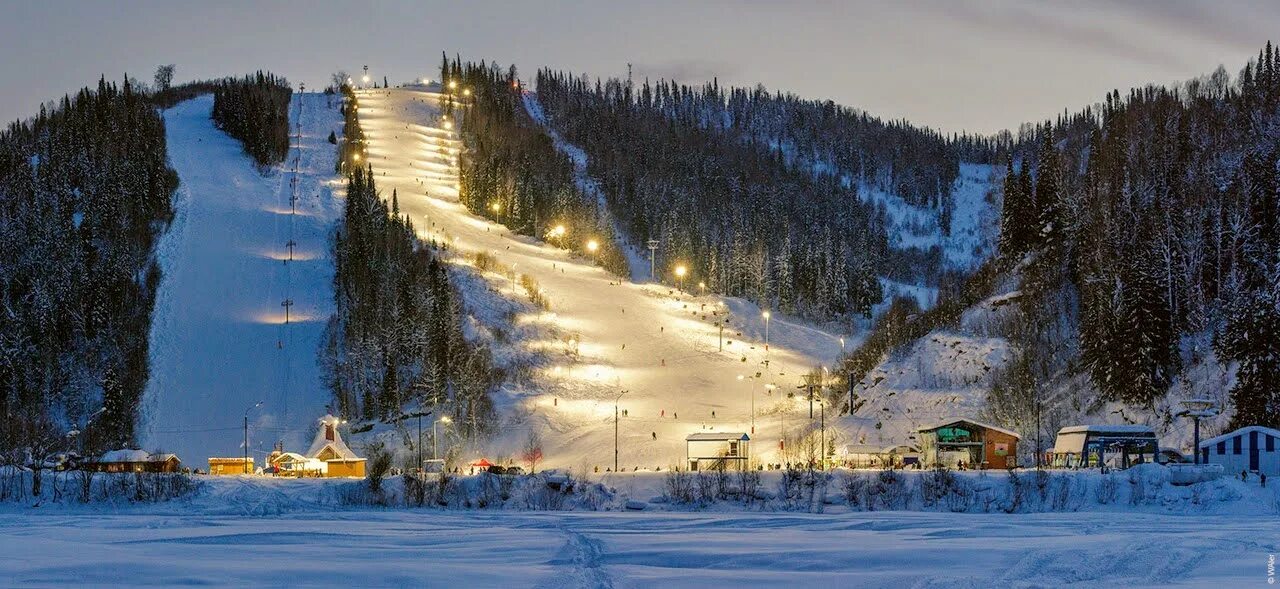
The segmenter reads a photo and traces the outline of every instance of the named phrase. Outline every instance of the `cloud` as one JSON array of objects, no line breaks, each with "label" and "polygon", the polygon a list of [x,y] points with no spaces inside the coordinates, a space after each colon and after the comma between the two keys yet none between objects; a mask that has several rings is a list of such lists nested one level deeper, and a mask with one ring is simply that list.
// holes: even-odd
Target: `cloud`
[{"label": "cloud", "polygon": [[[1092,7],[1082,7],[1080,3],[1056,4],[1017,4],[958,1],[938,5],[931,8],[971,27],[1004,36],[1014,36],[1041,43],[1046,39],[1053,39],[1070,49],[1083,49],[1113,57],[1174,70],[1184,70],[1204,65],[1190,62],[1184,54],[1164,49],[1173,45],[1168,40],[1152,44],[1148,36],[1135,33],[1135,24],[1143,22],[1146,11],[1125,15],[1116,14],[1114,3],[1085,3]],[[1168,22],[1190,27],[1192,22],[1190,10],[1183,8],[1165,18]]]}]

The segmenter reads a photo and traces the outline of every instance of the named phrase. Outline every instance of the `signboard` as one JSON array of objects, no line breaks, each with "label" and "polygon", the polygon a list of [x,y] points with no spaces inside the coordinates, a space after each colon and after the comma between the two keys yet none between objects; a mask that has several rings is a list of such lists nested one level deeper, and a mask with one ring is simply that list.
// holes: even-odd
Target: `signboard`
[{"label": "signboard", "polygon": [[944,427],[936,430],[936,434],[938,442],[943,444],[950,443],[966,443],[975,441],[976,437],[969,430],[959,427]]},{"label": "signboard", "polygon": [[1008,443],[994,443],[994,454],[997,456],[1008,456]]}]

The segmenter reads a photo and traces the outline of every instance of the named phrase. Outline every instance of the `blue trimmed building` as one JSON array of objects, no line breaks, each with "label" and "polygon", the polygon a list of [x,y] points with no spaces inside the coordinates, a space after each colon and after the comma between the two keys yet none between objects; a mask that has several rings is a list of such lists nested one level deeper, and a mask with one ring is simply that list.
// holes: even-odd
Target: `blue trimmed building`
[{"label": "blue trimmed building", "polygon": [[1248,426],[1201,442],[1199,450],[1202,463],[1222,465],[1227,475],[1234,475],[1244,471],[1266,473],[1270,478],[1280,474],[1280,430],[1261,426]]}]

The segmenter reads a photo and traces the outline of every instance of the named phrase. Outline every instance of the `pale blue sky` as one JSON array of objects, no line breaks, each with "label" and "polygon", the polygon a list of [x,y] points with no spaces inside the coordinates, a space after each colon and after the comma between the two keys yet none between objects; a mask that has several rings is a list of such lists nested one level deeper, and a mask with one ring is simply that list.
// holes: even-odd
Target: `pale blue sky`
[{"label": "pale blue sky", "polygon": [[433,74],[441,51],[517,65],[527,74],[542,64],[594,75],[625,75],[627,61],[634,62],[636,77],[674,77],[686,83],[717,77],[724,83],[774,87],[944,129],[989,132],[1048,117],[1095,101],[1110,89],[1187,79],[1225,64],[1232,73],[1274,33],[1280,39],[1280,3],[1255,1],[1037,2],[904,0],[896,2],[772,1],[593,1],[498,2],[350,1],[242,2],[1,0],[0,5],[0,120],[31,116],[40,103],[94,81],[101,72],[117,80],[125,72],[148,81],[157,63],[177,63],[179,80],[236,74],[263,67],[310,85],[324,83],[335,68],[357,71],[363,64],[394,81]]}]

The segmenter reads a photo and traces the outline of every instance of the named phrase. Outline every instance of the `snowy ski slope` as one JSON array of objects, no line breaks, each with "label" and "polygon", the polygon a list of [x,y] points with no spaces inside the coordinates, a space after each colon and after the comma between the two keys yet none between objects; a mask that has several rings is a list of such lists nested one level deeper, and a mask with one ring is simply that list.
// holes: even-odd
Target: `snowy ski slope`
[{"label": "snowy ski slope", "polygon": [[[259,460],[277,439],[296,449],[303,443],[316,418],[322,415],[330,395],[322,386],[316,362],[317,341],[332,308],[332,264],[329,258],[328,231],[343,209],[334,192],[335,149],[325,138],[342,124],[338,110],[328,108],[323,94],[295,94],[291,107],[291,133],[297,133],[299,99],[302,103],[300,146],[295,142],[286,162],[260,174],[237,141],[218,130],[209,118],[213,97],[203,96],[183,103],[165,113],[170,160],[182,182],[175,199],[176,219],[158,247],[163,274],[151,328],[151,376],[145,394],[141,440],[146,448],[176,452],[188,466],[203,467],[208,456],[239,455],[242,451],[242,420],[246,410],[260,400],[264,405],[250,412],[250,448]],[[297,215],[291,215],[292,161],[300,155]],[[285,299],[292,299],[289,324],[285,327]],[[291,263],[287,242],[296,242]]]},{"label": "snowy ski slope", "polygon": [[[605,470],[613,465],[614,401],[620,394],[619,463],[623,468],[672,466],[685,460],[685,435],[702,431],[751,431],[754,389],[757,458],[772,461],[784,427],[791,434],[810,424],[806,402],[782,399],[800,383],[801,374],[815,365],[830,365],[842,351],[840,337],[795,320],[774,315],[769,326],[770,350],[764,350],[765,324],[757,307],[742,300],[677,293],[667,287],[621,281],[568,252],[510,232],[503,227],[468,213],[458,200],[454,152],[462,146],[453,131],[444,128],[435,87],[365,90],[358,94],[360,119],[375,177],[384,199],[397,190],[401,211],[409,215],[424,238],[448,242],[460,262],[468,253],[490,252],[499,262],[535,278],[551,299],[551,311],[516,318],[518,322],[541,324],[547,336],[537,341],[519,340],[507,344],[541,352],[545,361],[536,368],[532,387],[508,387],[497,401],[506,418],[502,436],[489,447],[490,456],[513,455],[530,427],[544,433],[546,465]],[[733,317],[721,352],[715,322],[727,312]],[[512,293],[511,278],[491,273],[488,277],[492,289]],[[570,352],[572,339],[578,341],[576,359]]]}]

